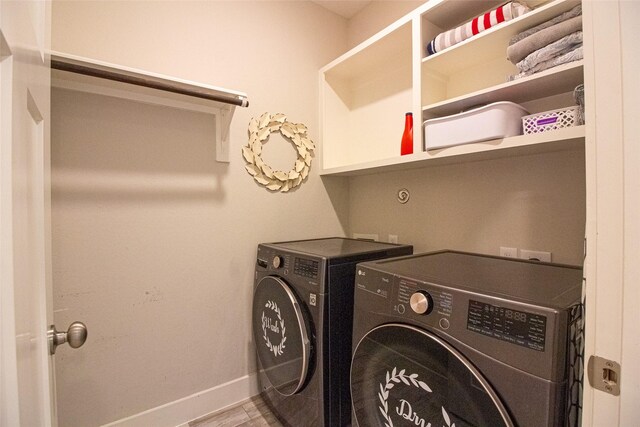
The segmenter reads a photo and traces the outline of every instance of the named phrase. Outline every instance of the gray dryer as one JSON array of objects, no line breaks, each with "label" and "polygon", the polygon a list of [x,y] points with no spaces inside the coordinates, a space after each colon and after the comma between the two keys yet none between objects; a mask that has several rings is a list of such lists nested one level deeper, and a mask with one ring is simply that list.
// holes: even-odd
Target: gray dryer
[{"label": "gray dryer", "polygon": [[582,269],[577,267],[503,258],[452,251],[438,252],[359,264],[357,269],[354,314],[354,348],[351,371],[351,387],[355,424],[361,427],[394,426],[496,427],[500,426],[543,427],[578,425],[582,375],[582,310],[581,299]]}]

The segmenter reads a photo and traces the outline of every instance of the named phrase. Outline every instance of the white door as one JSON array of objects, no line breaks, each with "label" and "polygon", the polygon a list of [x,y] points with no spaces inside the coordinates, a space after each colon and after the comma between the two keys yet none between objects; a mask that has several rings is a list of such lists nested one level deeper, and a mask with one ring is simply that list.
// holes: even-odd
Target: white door
[{"label": "white door", "polygon": [[0,239],[0,426],[47,426],[56,424],[52,358],[48,353],[47,330],[52,321],[51,298],[50,237],[50,163],[49,154],[50,72],[45,55],[46,44],[49,38],[49,3],[44,1],[0,1],[0,133]]}]

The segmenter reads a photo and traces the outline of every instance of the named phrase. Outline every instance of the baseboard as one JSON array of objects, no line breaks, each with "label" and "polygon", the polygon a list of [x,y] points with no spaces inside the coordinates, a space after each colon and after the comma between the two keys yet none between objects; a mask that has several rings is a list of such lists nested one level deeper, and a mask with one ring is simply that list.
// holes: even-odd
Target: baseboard
[{"label": "baseboard", "polygon": [[258,394],[257,374],[253,373],[214,387],[140,413],[105,425],[102,427],[169,427],[182,426],[190,421],[216,411],[235,404]]}]

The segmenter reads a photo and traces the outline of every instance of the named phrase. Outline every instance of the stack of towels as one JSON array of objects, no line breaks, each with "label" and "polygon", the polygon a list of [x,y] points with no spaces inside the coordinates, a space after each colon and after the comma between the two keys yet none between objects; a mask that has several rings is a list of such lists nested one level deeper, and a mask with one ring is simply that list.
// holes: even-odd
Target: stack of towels
[{"label": "stack of towels", "polygon": [[534,74],[559,65],[581,60],[583,55],[582,10],[580,4],[572,9],[541,24],[516,35],[511,39],[507,51],[507,57],[518,69],[519,73],[509,78],[513,80]]}]

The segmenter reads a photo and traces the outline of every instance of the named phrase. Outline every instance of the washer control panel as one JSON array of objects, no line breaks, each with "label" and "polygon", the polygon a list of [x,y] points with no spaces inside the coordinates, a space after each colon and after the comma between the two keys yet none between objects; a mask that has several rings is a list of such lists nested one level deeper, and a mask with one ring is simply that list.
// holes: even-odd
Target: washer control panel
[{"label": "washer control panel", "polygon": [[304,277],[314,279],[318,277],[319,265],[318,261],[296,257],[294,261],[294,273]]},{"label": "washer control panel", "polygon": [[257,252],[256,270],[255,275],[256,279],[261,275],[274,275],[280,277],[297,286],[304,286],[316,293],[321,294],[325,292],[323,280],[327,266],[327,262],[321,257],[306,256],[293,252],[271,247],[267,244],[259,244]]}]

